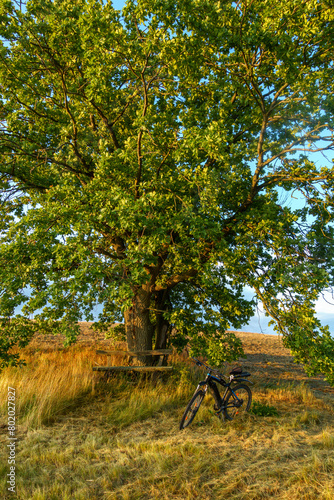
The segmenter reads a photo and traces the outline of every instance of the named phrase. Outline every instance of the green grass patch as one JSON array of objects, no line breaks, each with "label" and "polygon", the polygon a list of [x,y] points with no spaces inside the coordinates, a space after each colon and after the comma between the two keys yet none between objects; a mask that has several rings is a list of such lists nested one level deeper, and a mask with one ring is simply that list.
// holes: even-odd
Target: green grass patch
[{"label": "green grass patch", "polygon": [[253,401],[252,406],[250,410],[250,413],[257,416],[267,417],[268,416],[279,416],[278,410],[273,406],[263,403],[257,401]]}]

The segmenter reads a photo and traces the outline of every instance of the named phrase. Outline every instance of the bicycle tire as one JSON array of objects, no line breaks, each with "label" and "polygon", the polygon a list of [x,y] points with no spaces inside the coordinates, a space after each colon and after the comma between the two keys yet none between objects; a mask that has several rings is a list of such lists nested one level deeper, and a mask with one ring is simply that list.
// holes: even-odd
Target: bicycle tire
[{"label": "bicycle tire", "polygon": [[[223,409],[224,415],[227,420],[233,420],[237,416],[239,417],[249,411],[251,405],[252,399],[252,395],[251,390],[248,385],[243,384],[239,384],[233,388],[233,393],[231,388],[224,402],[225,409]],[[242,402],[241,406],[239,406],[239,403],[235,397],[234,392]]]},{"label": "bicycle tire", "polygon": [[205,396],[205,392],[203,390],[199,390],[197,391],[196,391],[191,399],[188,404],[182,417],[180,424],[180,430],[182,430],[186,427],[189,426],[194,419],[199,408]]}]

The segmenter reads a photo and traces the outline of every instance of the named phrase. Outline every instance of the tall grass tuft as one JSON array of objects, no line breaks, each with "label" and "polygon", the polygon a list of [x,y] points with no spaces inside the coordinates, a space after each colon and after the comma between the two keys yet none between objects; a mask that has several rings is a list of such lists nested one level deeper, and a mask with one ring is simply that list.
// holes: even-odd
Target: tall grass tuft
[{"label": "tall grass tuft", "polygon": [[70,409],[74,408],[82,403],[83,398],[89,394],[92,382],[90,351],[86,349],[75,353],[71,351],[56,351],[34,355],[25,356],[28,365],[20,367],[8,367],[2,371],[0,381],[0,395],[2,403],[2,410],[6,412],[5,407],[8,386],[16,389],[16,415],[20,422],[30,428],[35,428],[53,421],[56,417]]},{"label": "tall grass tuft", "polygon": [[[168,381],[155,380],[150,376],[115,375],[110,378],[107,383],[103,377],[92,372],[92,366],[96,360],[95,351],[91,348],[71,348],[66,350],[53,351],[24,355],[28,365],[19,367],[9,367],[2,371],[0,379],[0,393],[1,401],[6,402],[8,386],[15,388],[16,392],[16,414],[21,424],[31,429],[37,428],[52,422],[60,416],[82,405],[87,398],[102,396],[104,400],[102,411],[110,423],[120,428],[126,427],[132,423],[146,419],[161,411],[177,407],[186,403],[196,386],[200,373],[194,367],[176,362],[173,375],[168,377]],[[7,411],[4,402],[1,408],[3,415]]]}]

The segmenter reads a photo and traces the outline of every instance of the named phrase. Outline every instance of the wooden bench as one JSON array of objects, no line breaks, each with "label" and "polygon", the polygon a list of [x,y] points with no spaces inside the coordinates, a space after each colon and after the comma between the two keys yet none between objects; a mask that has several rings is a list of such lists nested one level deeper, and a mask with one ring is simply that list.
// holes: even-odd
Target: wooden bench
[{"label": "wooden bench", "polygon": [[[94,366],[93,371],[111,372],[114,371],[127,371],[150,372],[166,371],[170,371],[174,368],[171,366],[162,366],[164,359],[170,354],[172,354],[172,349],[162,349],[158,350],[134,351],[114,350],[116,351],[103,350],[97,350],[95,354],[103,355],[107,355],[107,365],[102,365]],[[133,357],[144,356],[159,356],[160,358],[156,366],[111,366],[111,356],[118,356],[116,355],[128,356],[129,362]]]}]

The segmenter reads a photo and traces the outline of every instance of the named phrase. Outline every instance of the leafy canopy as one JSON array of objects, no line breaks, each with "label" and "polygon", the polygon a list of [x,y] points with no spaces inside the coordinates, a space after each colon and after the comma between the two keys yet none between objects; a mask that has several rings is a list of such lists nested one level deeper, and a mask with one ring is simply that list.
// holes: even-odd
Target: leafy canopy
[{"label": "leafy canopy", "polygon": [[[173,328],[168,341],[180,347],[190,340],[194,349],[206,353],[213,362],[235,359],[242,353],[240,343],[227,328],[240,328],[252,316],[256,302],[243,298],[243,286],[252,287],[298,362],[304,363],[309,374],[321,371],[334,384],[333,338],[314,316],[314,304],[320,292],[333,284],[333,169],[328,162],[312,161],[312,152],[330,150],[333,146],[333,15],[328,2],[311,0],[298,1],[129,0],[121,13],[107,0],[30,0],[23,12],[15,2],[0,0],[0,158],[1,185],[0,314],[4,318],[0,349],[3,363],[16,362],[10,348],[25,345],[36,330],[63,332],[70,342],[75,338],[78,319],[93,320],[92,309],[97,302],[104,305],[101,323],[121,320],[127,311],[136,310],[138,325],[145,309],[133,306],[139,296],[150,312],[149,323],[158,335],[162,322]],[[282,202],[284,192],[293,194],[303,201],[297,209]],[[23,304],[22,313],[13,317],[15,308]],[[35,323],[27,319],[34,312]]]}]

